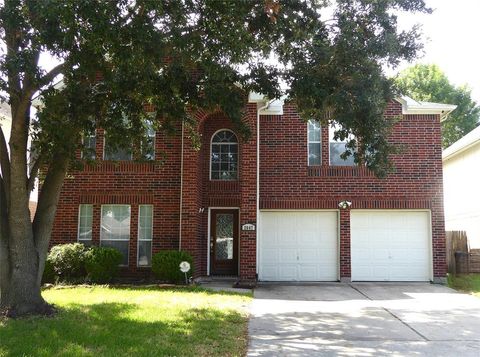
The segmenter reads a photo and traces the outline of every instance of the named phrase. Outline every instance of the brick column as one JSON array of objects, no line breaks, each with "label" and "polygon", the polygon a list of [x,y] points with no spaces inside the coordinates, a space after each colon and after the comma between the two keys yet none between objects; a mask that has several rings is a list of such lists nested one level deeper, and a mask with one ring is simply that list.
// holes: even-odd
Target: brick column
[{"label": "brick column", "polygon": [[340,248],[340,281],[351,282],[351,246],[350,223],[350,209],[341,209],[340,212]]},{"label": "brick column", "polygon": [[[256,212],[257,208],[256,204],[257,163],[257,139],[256,116],[256,104],[248,104],[247,109],[247,113],[244,120],[251,129],[251,136],[248,141],[241,143],[241,162],[240,166],[241,174],[241,196],[240,219],[240,228],[243,224],[252,223],[257,226]],[[239,268],[239,276],[242,281],[252,281],[256,279],[256,241],[258,226],[255,231],[240,231]]]},{"label": "brick column", "polygon": [[328,126],[321,126],[321,165],[324,166],[328,166],[329,164],[329,130]]},{"label": "brick column", "polygon": [[184,142],[184,157],[183,178],[182,209],[182,215],[181,242],[179,242],[181,250],[188,252],[193,256],[195,276],[199,276],[202,271],[201,263],[202,261],[197,248],[198,247],[199,231],[201,228],[201,214],[198,212],[201,204],[201,195],[202,191],[201,187],[200,152],[194,149],[190,140],[185,133]]}]

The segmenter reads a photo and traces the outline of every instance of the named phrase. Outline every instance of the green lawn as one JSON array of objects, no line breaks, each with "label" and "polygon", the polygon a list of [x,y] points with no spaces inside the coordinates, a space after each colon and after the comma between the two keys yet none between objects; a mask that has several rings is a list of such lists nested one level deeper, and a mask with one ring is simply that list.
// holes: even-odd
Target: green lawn
[{"label": "green lawn", "polygon": [[53,318],[29,318],[17,320],[0,320],[0,356],[180,356],[243,356],[246,352],[248,307],[251,297],[245,295],[211,292],[193,288],[185,289],[82,287],[44,290],[45,299],[59,308],[59,313]]},{"label": "green lawn", "polygon": [[480,274],[466,274],[464,275],[459,275],[455,276],[451,275],[448,276],[448,283],[449,287],[456,289],[461,291],[470,293],[476,296],[480,297]]}]

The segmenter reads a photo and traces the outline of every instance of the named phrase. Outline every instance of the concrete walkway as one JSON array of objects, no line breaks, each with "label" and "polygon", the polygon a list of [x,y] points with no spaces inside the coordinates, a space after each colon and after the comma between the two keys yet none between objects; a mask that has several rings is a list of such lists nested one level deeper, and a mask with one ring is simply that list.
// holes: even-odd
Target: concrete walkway
[{"label": "concrete walkway", "polygon": [[352,284],[331,283],[331,284],[299,285],[262,285],[255,290],[249,325],[249,345],[248,356],[460,356],[480,356],[480,299],[469,295],[458,293],[444,286],[419,283],[403,284],[370,283]]}]

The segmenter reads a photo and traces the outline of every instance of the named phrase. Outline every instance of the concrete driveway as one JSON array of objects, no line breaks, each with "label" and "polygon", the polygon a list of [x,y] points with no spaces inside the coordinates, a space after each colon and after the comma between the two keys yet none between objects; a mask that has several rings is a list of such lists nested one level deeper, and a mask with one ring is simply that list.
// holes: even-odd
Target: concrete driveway
[{"label": "concrete driveway", "polygon": [[420,283],[361,283],[349,284],[331,283],[333,284],[293,285],[265,284],[255,290],[249,325],[249,345],[248,356],[460,356],[480,356],[480,299],[469,295],[458,293],[453,290],[443,286]]}]

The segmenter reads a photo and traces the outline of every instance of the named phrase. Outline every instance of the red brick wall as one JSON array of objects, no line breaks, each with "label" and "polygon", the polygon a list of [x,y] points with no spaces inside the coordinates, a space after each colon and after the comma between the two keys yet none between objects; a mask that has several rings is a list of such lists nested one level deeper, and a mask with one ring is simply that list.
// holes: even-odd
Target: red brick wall
[{"label": "red brick wall", "polygon": [[[100,210],[102,204],[131,204],[131,228],[129,262],[129,273],[143,272],[149,274],[149,269],[136,267],[137,258],[138,204],[154,204],[153,229],[153,252],[166,249],[178,249],[180,168],[180,136],[174,137],[166,137],[158,133],[155,143],[156,154],[164,153],[166,158],[165,165],[158,162],[137,163],[133,162],[122,162],[116,163],[99,161],[98,164],[88,165],[82,170],[71,172],[65,180],[57,210],[52,237],[51,244],[69,243],[77,241],[78,217],[79,204],[93,204],[93,243],[98,245],[100,238]],[[103,131],[98,129],[96,153],[97,157],[102,158],[103,142]]]},{"label": "red brick wall", "polygon": [[[377,179],[365,167],[329,167],[328,162],[328,130],[322,127],[322,166],[307,167],[306,124],[301,121],[292,105],[287,104],[283,116],[261,116],[261,144],[260,209],[336,209],[339,201],[348,200],[353,202],[352,209],[364,208],[391,209],[430,209],[432,213],[434,276],[445,277],[445,251],[442,186],[441,135],[438,115],[406,115],[397,123],[391,138],[392,142],[403,146],[405,152],[393,158],[398,170],[384,180]],[[71,173],[65,181],[58,208],[52,238],[52,244],[77,241],[78,207],[81,203],[94,204],[93,241],[98,244],[100,232],[100,204],[123,203],[132,205],[129,275],[149,274],[149,268],[136,268],[138,204],[154,204],[153,253],[163,249],[178,249],[180,230],[180,156],[181,138],[180,130],[176,136],[170,138],[158,133],[155,144],[158,159],[162,151],[166,155],[164,163],[102,162]],[[208,221],[208,207],[238,207],[240,211],[240,225],[256,222],[256,104],[247,104],[244,121],[252,128],[252,137],[247,141],[239,141],[239,180],[231,182],[209,181],[210,142],[212,134],[223,127],[237,131],[224,114],[196,112],[202,145],[199,151],[193,149],[187,132],[185,132],[183,190],[182,201],[181,248],[190,252],[195,258],[196,276],[207,274]],[[240,277],[245,280],[255,279],[256,271],[256,231],[241,231],[239,245]],[[348,211],[340,211],[340,269],[342,277],[350,277],[350,228]],[[97,157],[102,158],[103,132],[99,129],[97,137]],[[387,110],[386,115],[401,115],[401,105],[395,102]]]},{"label": "red brick wall", "polygon": [[[430,209],[432,213],[432,223],[434,266],[434,277],[445,277],[445,236],[444,227],[440,119],[438,115],[405,115],[395,126],[390,141],[404,148],[402,153],[392,158],[397,170],[385,179],[378,179],[364,167],[330,167],[328,163],[328,128],[322,128],[322,166],[307,167],[307,125],[301,121],[293,105],[285,105],[283,116],[262,116],[260,125],[261,143],[260,209],[338,209],[338,202],[345,200],[352,201],[352,209]],[[350,237],[348,219],[349,215],[341,211],[341,242],[340,247],[342,254],[340,271],[342,277],[350,277],[349,241]],[[385,115],[401,115],[401,104],[392,101]]]}]

